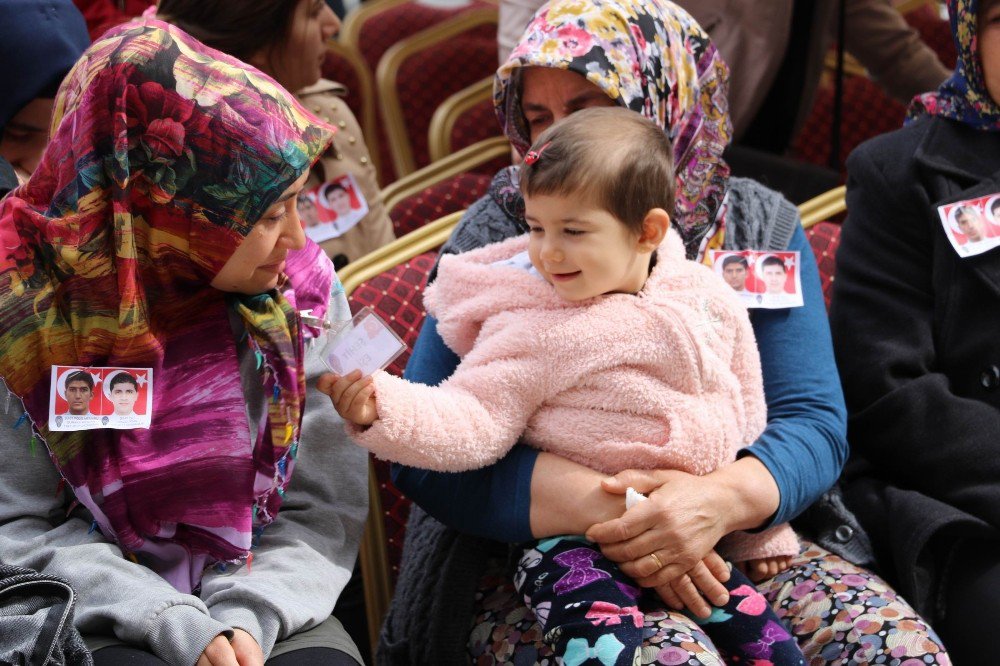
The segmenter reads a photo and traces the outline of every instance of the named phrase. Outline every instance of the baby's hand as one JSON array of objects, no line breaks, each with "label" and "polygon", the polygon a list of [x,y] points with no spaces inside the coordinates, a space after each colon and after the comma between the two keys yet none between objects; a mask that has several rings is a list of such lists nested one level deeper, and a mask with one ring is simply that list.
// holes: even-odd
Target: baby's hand
[{"label": "baby's hand", "polygon": [[789,567],[791,559],[789,556],[777,556],[750,560],[743,562],[738,562],[733,565],[746,575],[752,582],[757,583],[772,578],[785,569]]},{"label": "baby's hand", "polygon": [[318,380],[317,387],[321,392],[330,396],[334,407],[343,419],[360,426],[369,426],[378,418],[376,403],[374,382],[370,376],[362,378],[360,370],[355,370],[345,376],[340,376],[330,373],[322,375]]}]

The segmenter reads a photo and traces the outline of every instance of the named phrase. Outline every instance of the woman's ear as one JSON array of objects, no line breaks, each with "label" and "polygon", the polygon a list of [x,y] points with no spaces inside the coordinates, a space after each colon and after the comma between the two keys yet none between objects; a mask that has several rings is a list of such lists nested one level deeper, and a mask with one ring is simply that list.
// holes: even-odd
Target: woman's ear
[{"label": "woman's ear", "polygon": [[641,233],[638,240],[639,245],[639,249],[652,252],[661,244],[670,227],[670,218],[668,213],[662,208],[654,208],[647,213],[643,221]]}]

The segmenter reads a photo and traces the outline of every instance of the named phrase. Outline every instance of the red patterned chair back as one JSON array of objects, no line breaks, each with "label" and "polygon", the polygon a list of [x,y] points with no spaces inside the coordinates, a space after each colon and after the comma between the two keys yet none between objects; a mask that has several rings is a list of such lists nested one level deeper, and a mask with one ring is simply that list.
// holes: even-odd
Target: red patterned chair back
[{"label": "red patterned chair back", "polygon": [[[457,211],[393,242],[351,263],[338,273],[354,312],[366,305],[382,317],[407,345],[407,350],[388,367],[387,371],[397,375],[402,374],[424,319],[422,296],[427,277],[436,260],[438,247],[447,239],[463,211]],[[369,489],[370,510],[359,556],[364,584],[366,613],[373,652],[384,615],[387,609],[398,572],[403,542],[403,535],[411,503],[391,482],[388,463],[370,458]]]},{"label": "red patterned chair back", "polygon": [[[437,7],[410,0],[369,0],[346,17],[340,35],[340,41],[360,54],[367,66],[369,72],[373,77],[381,58],[393,45],[423,30],[469,11],[489,7],[495,7],[495,3],[484,0],[473,0],[466,5],[455,7]],[[384,184],[393,182],[398,176],[393,165],[387,137],[382,131],[385,121],[381,116],[381,110],[376,107],[376,123],[380,132],[377,137],[379,149],[378,156],[380,167],[380,181]],[[377,104],[377,99],[372,95],[372,102]]]},{"label": "red patterned chair back", "polygon": [[[860,143],[874,136],[900,128],[905,116],[905,107],[888,96],[875,82],[864,76],[844,76],[839,164],[844,164],[848,154]],[[829,163],[834,99],[834,90],[831,84],[817,90],[815,102],[799,134],[793,142],[791,149],[792,156],[814,164],[825,166]]]},{"label": "red patterned chair back", "polygon": [[492,94],[494,77],[491,75],[453,94],[439,105],[432,116],[428,132],[428,143],[430,158],[432,162],[442,158],[456,151],[488,138],[503,135],[495,114]]},{"label": "red patterned chair back", "polygon": [[[421,32],[393,46],[382,58],[376,72],[378,99],[396,175],[402,177],[429,163],[428,131],[434,112],[445,99],[466,87],[491,75],[497,67],[496,31],[497,13],[495,8],[470,11]],[[487,127],[495,127],[496,119],[490,119]]]},{"label": "red patterned chair back", "polygon": [[427,223],[455,211],[465,209],[487,192],[493,175],[503,167],[510,164],[510,149],[505,137],[495,137],[478,143],[450,155],[404,177],[383,190],[383,201],[395,228],[396,236],[400,237]]},{"label": "red patterned chair back", "polygon": [[839,244],[841,227],[840,223],[846,212],[846,188],[842,186],[833,189],[801,204],[798,208],[806,234],[818,265],[824,298],[827,309],[829,309],[835,268],[835,253]]}]

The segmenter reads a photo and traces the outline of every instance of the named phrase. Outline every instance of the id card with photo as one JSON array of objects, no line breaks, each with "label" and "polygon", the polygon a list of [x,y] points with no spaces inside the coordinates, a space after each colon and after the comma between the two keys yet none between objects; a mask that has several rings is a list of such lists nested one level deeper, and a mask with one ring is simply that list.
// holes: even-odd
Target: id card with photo
[{"label": "id card with photo", "polygon": [[105,428],[118,429],[148,429],[151,424],[153,389],[151,368],[57,366],[52,366],[48,426],[51,431],[74,431]]},{"label": "id card with photo", "polygon": [[984,253],[1000,245],[1000,193],[972,199],[960,201],[938,207],[938,214],[946,235],[960,257],[969,257]]},{"label": "id card with photo", "polygon": [[342,376],[356,370],[361,370],[363,376],[367,376],[388,366],[406,349],[406,345],[386,323],[368,307],[364,307],[350,321],[345,323],[340,331],[332,332],[320,353],[325,364],[335,373]]},{"label": "id card with photo", "polygon": [[747,308],[780,309],[803,306],[800,269],[800,255],[798,251],[710,250],[708,254],[713,269],[734,291]]},{"label": "id card with photo", "polygon": [[301,193],[297,201],[298,212],[307,236],[317,243],[341,236],[359,223],[369,213],[369,207],[357,182],[350,173],[339,178],[320,184]]}]

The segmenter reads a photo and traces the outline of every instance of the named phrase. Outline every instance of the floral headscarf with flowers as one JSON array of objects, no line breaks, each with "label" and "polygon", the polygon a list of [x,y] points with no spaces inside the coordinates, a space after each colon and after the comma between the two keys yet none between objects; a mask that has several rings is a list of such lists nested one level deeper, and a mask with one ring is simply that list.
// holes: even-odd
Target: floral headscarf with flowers
[{"label": "floral headscarf with flowers", "polygon": [[955,71],[935,92],[922,94],[914,98],[908,111],[907,123],[925,115],[941,116],[955,120],[977,129],[989,131],[1000,130],[1000,106],[991,97],[986,87],[978,44],[979,0],[947,0],[950,21],[958,55]]},{"label": "floral headscarf with flowers", "polygon": [[565,69],[579,73],[619,104],[653,120],[669,135],[673,148],[677,187],[673,224],[683,238],[689,259],[702,255],[705,241],[717,233],[722,222],[718,215],[728,186],[729,168],[721,157],[732,135],[727,96],[728,70],[706,33],[686,11],[667,0],[553,0],[536,14],[506,63],[498,69],[494,86],[494,106],[506,136],[523,156],[530,148],[530,132],[521,109],[520,72],[523,67],[543,67]]},{"label": "floral headscarf with flowers", "polygon": [[[332,268],[314,251],[312,262],[295,262],[302,270],[287,275],[281,289],[256,296],[225,294],[209,284],[276,199],[305,172],[329,144],[334,130],[314,118],[274,81],[246,64],[206,47],[171,25],[146,17],[116,29],[91,46],[67,77],[56,99],[51,142],[32,178],[0,203],[0,375],[10,390],[23,401],[33,435],[45,443],[52,459],[78,501],[89,509],[103,534],[185,593],[198,586],[204,567],[216,561],[238,561],[248,556],[254,530],[275,518],[293,465],[305,399],[302,328],[297,309],[326,305],[333,282]],[[153,368],[151,429],[54,432],[47,427],[52,365]],[[268,402],[264,423],[249,425],[236,344],[246,344],[257,354],[261,385]],[[236,343],[229,313],[236,313],[248,335]],[[8,463],[28,452],[7,452]]]}]

